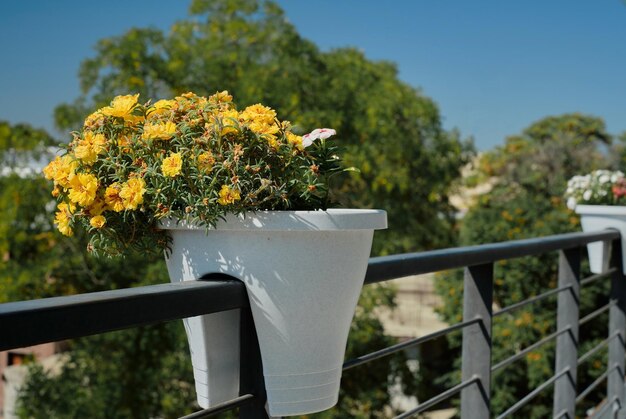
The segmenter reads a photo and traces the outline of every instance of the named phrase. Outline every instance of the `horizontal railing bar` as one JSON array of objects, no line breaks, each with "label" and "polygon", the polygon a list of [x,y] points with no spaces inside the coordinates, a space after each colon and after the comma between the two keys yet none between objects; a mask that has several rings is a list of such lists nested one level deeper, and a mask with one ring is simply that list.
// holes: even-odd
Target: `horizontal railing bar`
[{"label": "horizontal railing bar", "polygon": [[75,295],[0,304],[0,350],[4,350],[102,333],[111,331],[239,308],[249,306],[244,284],[225,275],[216,274],[199,281],[189,281]]},{"label": "horizontal railing bar", "polygon": [[391,279],[452,269],[489,263],[500,260],[540,254],[584,245],[591,242],[611,240],[621,238],[617,230],[608,229],[604,231],[571,233],[528,239],[456,248],[445,249],[372,258],[368,267],[365,280],[366,284],[379,282]]},{"label": "horizontal railing bar", "polygon": [[577,364],[580,365],[589,358],[609,344],[613,339],[619,335],[619,331],[617,331],[590,350],[584,354],[578,359]]},{"label": "horizontal railing bar", "polygon": [[493,314],[494,317],[514,310],[529,304],[539,301],[563,291],[571,289],[573,285],[569,285],[564,287],[553,289],[534,297],[529,298],[525,300],[512,304],[498,311]]},{"label": "horizontal railing bar", "polygon": [[579,325],[582,325],[590,321],[596,317],[607,311],[614,305],[615,305],[615,302],[610,302],[605,305],[585,316],[579,320]]},{"label": "horizontal railing bar", "polygon": [[565,374],[569,371],[569,367],[563,370],[559,373],[547,380],[527,395],[521,399],[507,410],[497,417],[496,419],[502,419],[514,413],[539,394],[543,390],[547,387],[551,385],[559,378]]},{"label": "horizontal railing bar", "polygon": [[615,366],[610,369],[602,373],[598,378],[576,397],[576,403],[579,403],[581,401],[592,391],[600,384],[605,380],[609,374],[618,368],[619,367]]},{"label": "horizontal railing bar", "polygon": [[563,410],[562,410],[554,416],[553,415],[553,419],[560,419],[563,417],[569,417],[569,412],[565,409]]},{"label": "horizontal railing bar", "polygon": [[234,399],[214,406],[210,408],[199,411],[193,413],[179,418],[180,419],[199,419],[211,417],[224,412],[229,411],[242,406],[249,403],[253,400],[255,396],[251,394],[245,394]]},{"label": "horizontal railing bar", "polygon": [[470,325],[480,321],[481,319],[478,318],[459,323],[424,336],[412,339],[386,348],[346,361],[343,365],[343,371],[392,354],[413,346],[418,345]]},{"label": "horizontal railing bar", "polygon": [[533,350],[542,345],[554,339],[560,335],[567,332],[571,330],[571,327],[568,327],[562,330],[554,332],[531,345],[527,347],[518,353],[492,366],[491,371],[494,372],[520,359]]},{"label": "horizontal railing bar", "polygon": [[609,277],[612,273],[616,272],[617,268],[613,267],[602,273],[595,274],[583,279],[581,279],[580,284],[582,286],[586,285],[595,281],[601,279]]},{"label": "horizontal railing bar", "polygon": [[402,414],[395,417],[394,419],[404,419],[427,410],[448,398],[451,397],[459,392],[464,388],[479,381],[479,377],[474,377],[459,384],[420,404],[416,407]]}]

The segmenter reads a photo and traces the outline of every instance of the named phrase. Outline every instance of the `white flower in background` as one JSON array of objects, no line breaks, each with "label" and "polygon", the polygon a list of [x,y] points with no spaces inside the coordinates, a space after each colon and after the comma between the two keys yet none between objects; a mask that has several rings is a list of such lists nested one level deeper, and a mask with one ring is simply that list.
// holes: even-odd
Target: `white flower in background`
[{"label": "white flower in background", "polygon": [[572,197],[569,197],[567,201],[567,206],[570,210],[574,210],[576,206],[576,199]]},{"label": "white flower in background", "polygon": [[308,147],[312,144],[314,140],[321,139],[326,139],[336,134],[336,132],[334,129],[324,128],[318,128],[309,133],[302,136],[302,143],[304,147]]},{"label": "white flower in background", "polygon": [[565,196],[567,200],[567,206],[573,210],[578,203],[582,203],[594,205],[617,205],[626,195],[626,189],[621,185],[625,184],[625,175],[620,171],[598,170],[583,176],[578,175],[573,177],[568,181]]}]

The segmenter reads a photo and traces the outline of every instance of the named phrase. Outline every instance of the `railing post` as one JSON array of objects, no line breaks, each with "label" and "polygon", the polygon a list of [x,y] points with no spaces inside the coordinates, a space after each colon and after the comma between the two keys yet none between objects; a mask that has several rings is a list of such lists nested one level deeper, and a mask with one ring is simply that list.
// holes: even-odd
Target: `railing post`
[{"label": "railing post", "polygon": [[558,336],[556,343],[556,350],[555,375],[567,369],[567,372],[556,380],[554,386],[554,395],[553,414],[562,418],[575,419],[575,413],[578,351],[580,276],[580,248],[576,248],[561,250],[559,256],[558,288],[569,287],[568,290],[558,294],[557,322],[557,330],[569,329],[569,331]]},{"label": "railing post", "polygon": [[266,394],[261,357],[256,330],[250,308],[241,309],[240,322],[240,395],[249,394],[253,394],[255,397],[251,402],[239,408],[239,419],[268,419],[268,415],[265,408],[266,400]]},{"label": "railing post", "polygon": [[464,388],[461,393],[461,419],[490,419],[491,352],[492,337],[493,263],[465,267],[464,282],[464,302],[463,311],[464,321],[479,319],[479,321],[463,329],[462,358],[462,381],[478,378],[476,384]]},{"label": "railing post", "polygon": [[[613,304],[610,309],[609,320],[609,336],[616,336],[609,343],[608,381],[607,398],[610,403],[618,403],[613,407],[622,410],[625,408],[624,403],[624,373],[626,350],[625,352],[626,314],[626,284],[623,272],[623,266],[621,244],[621,239],[617,239],[612,243],[611,250],[611,255],[612,265],[616,270],[611,277],[611,283],[610,300]],[[618,417],[626,416],[623,414]]]}]

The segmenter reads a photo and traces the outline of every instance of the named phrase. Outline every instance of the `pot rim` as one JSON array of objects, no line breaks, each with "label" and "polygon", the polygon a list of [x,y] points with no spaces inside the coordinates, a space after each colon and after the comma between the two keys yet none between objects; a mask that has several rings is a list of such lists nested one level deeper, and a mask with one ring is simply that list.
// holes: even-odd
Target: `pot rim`
[{"label": "pot rim", "polygon": [[582,215],[626,215],[626,206],[606,205],[577,205],[575,209],[575,213]]},{"label": "pot rim", "polygon": [[[225,220],[219,220],[215,228],[209,226],[208,230],[229,231],[322,231],[345,230],[378,230],[387,228],[387,211],[374,209],[351,209],[337,208],[324,211],[320,210],[312,211],[265,211],[247,212],[239,215],[231,214],[226,215]],[[206,230],[206,227],[167,217],[159,222],[159,228],[166,230]]]}]

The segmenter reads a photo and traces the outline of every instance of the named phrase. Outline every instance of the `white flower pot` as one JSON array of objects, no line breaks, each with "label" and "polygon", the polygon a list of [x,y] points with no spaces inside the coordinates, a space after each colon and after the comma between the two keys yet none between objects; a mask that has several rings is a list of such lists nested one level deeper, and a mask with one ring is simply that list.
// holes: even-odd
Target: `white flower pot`
[{"label": "white flower pot", "polygon": [[[592,205],[576,205],[575,212],[581,215],[581,224],[584,231],[599,231],[610,228],[616,229],[620,231],[622,238],[622,260],[626,262],[626,206]],[[591,273],[601,273],[603,270],[603,261],[608,260],[610,247],[608,243],[600,242],[587,244]],[[624,265],[624,272],[626,275],[626,263]]]},{"label": "white flower pot", "polygon": [[[261,352],[270,416],[284,416],[311,413],[331,408],[337,402],[342,366],[349,329],[365,276],[374,230],[386,228],[386,212],[378,210],[333,209],[326,211],[283,211],[250,213],[243,217],[230,216],[207,233],[204,228],[167,221],[161,227],[169,230],[173,238],[172,254],[166,259],[172,281],[194,280],[208,273],[220,272],[239,278],[246,285]],[[238,321],[238,310],[217,315],[206,315],[186,320],[200,405],[205,407],[238,396]],[[217,376],[230,371],[230,377]]]}]

